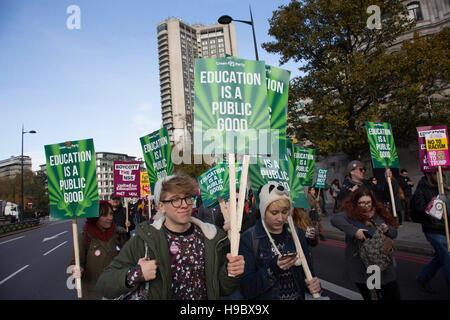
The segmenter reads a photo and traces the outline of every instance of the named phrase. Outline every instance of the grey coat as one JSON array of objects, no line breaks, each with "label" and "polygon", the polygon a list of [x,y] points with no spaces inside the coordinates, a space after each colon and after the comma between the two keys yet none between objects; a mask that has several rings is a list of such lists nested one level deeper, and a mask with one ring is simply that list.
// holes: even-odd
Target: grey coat
[{"label": "grey coat", "polygon": [[[346,212],[341,212],[334,215],[331,219],[331,224],[338,229],[344,232],[346,236],[345,239],[346,244],[345,253],[345,268],[346,274],[350,279],[352,281],[356,283],[361,283],[365,284],[368,276],[373,274],[366,274],[366,269],[359,255],[358,244],[361,241],[355,238],[355,234],[359,228],[354,225],[350,222]],[[396,271],[392,262],[385,270],[381,272],[381,284],[383,285],[395,280],[396,280]],[[394,240],[397,236],[397,230],[386,223],[388,226],[388,232],[384,234]],[[385,222],[381,217],[375,214],[373,220],[378,227]]]}]

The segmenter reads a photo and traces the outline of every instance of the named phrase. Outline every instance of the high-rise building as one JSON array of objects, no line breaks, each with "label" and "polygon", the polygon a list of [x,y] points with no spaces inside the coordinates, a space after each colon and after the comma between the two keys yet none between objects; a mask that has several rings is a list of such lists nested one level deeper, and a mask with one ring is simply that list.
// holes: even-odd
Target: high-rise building
[{"label": "high-rise building", "polygon": [[[0,161],[0,177],[8,177],[12,178],[16,176],[21,174],[21,156],[11,156],[10,158],[3,160]],[[24,169],[32,170],[32,161],[31,157],[23,155],[23,163]]]},{"label": "high-rise building", "polygon": [[157,26],[160,81],[161,107],[163,126],[167,127],[171,143],[180,143],[188,133],[192,138],[193,128],[194,84],[194,72],[195,58],[218,58],[227,55],[238,56],[235,28],[233,24],[205,26],[198,24],[192,26],[176,18],[172,18],[161,22]]}]

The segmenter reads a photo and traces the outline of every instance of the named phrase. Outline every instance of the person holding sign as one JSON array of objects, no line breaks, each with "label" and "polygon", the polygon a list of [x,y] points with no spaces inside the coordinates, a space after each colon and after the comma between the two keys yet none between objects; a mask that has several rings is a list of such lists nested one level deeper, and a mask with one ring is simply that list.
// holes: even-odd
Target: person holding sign
[{"label": "person holding sign", "polygon": [[[260,189],[259,196],[260,201],[259,206],[261,217],[254,226],[241,235],[239,252],[243,255],[246,262],[244,274],[241,284],[240,290],[245,299],[288,300],[305,300],[305,292],[317,295],[321,289],[319,279],[313,276],[312,265],[304,232],[293,224],[291,214],[292,209],[290,196],[286,189],[280,184],[276,182],[269,182]],[[285,224],[289,221],[290,228]]]},{"label": "person holding sign", "polygon": [[134,230],[135,226],[133,219],[126,219],[126,210],[123,206],[121,202],[121,197],[112,196],[110,203],[112,207],[112,213],[117,230],[124,235],[125,240],[127,241],[131,238],[130,231]]},{"label": "person holding sign", "polygon": [[[181,175],[174,175],[159,179],[154,188],[154,200],[159,209],[155,222],[151,223],[147,221],[137,226],[135,235],[106,269],[97,282],[97,291],[107,298],[114,298],[131,291],[144,283],[149,281],[149,288],[144,298],[151,300],[196,300],[217,299],[221,296],[230,295],[238,288],[241,276],[244,270],[244,259],[241,255],[233,257],[229,254],[230,246],[226,233],[213,225],[205,223],[191,216],[192,212],[192,206],[197,187],[195,180],[187,176]],[[148,259],[144,258],[148,247]]]},{"label": "person holding sign", "polygon": [[[360,254],[360,245],[369,238],[373,237],[377,229],[381,229],[384,235],[390,239],[396,238],[397,234],[397,222],[384,207],[383,204],[376,199],[373,192],[364,187],[360,187],[342,202],[341,212],[331,217],[331,224],[338,229],[344,232],[346,245],[345,252],[345,267],[348,278],[355,283],[365,300],[372,300],[371,293],[368,287],[368,271],[370,266],[364,264],[363,260]],[[381,289],[375,289],[379,299],[384,300],[400,300],[400,295],[399,288],[396,279],[396,275],[391,255],[389,264],[382,269],[379,267],[381,272],[379,277]],[[381,249],[378,256],[382,255]]]},{"label": "person holding sign", "polygon": [[[82,234],[78,237],[80,252],[80,268],[74,267],[72,272],[73,278],[81,278],[82,284],[82,298],[88,300],[99,300],[102,298],[95,290],[95,286],[98,278],[105,268],[109,265],[112,260],[119,252],[124,243],[123,235],[118,233],[113,222],[112,207],[107,201],[101,200],[99,203],[99,218],[87,218]],[[71,261],[70,265],[75,265],[75,256]]]},{"label": "person holding sign", "polygon": [[439,269],[442,267],[447,284],[450,289],[450,255],[448,251],[443,214],[443,204],[446,200],[446,195],[439,194],[437,176],[436,172],[425,172],[418,184],[411,201],[411,217],[414,222],[421,223],[423,232],[426,238],[434,248],[435,255],[432,261],[422,269],[416,279],[420,289],[428,293],[433,294],[437,292],[430,285],[431,281]]},{"label": "person holding sign", "polygon": [[325,240],[323,234],[322,217],[322,213],[321,208],[323,200],[319,197],[321,196],[316,195],[316,189],[313,187],[309,187],[308,190],[307,200],[310,206],[309,216],[310,218],[314,223],[314,224],[318,226],[319,236],[320,240]]}]

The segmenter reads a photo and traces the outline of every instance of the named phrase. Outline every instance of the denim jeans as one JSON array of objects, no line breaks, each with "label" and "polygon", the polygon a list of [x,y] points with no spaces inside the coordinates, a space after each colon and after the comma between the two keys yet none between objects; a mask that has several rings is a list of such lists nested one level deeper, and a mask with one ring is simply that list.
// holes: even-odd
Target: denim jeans
[{"label": "denim jeans", "polygon": [[425,233],[426,238],[430,243],[433,247],[435,252],[435,256],[429,264],[425,266],[417,277],[417,279],[425,283],[429,283],[435,275],[439,269],[442,267],[447,284],[450,289],[450,254],[447,249],[446,236],[441,234],[429,233]]}]

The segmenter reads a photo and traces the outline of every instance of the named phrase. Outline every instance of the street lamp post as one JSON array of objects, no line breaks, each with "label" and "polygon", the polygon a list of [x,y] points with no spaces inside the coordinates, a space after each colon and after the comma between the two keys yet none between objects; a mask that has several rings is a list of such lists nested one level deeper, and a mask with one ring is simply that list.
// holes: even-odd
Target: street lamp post
[{"label": "street lamp post", "polygon": [[24,127],[22,124],[22,137],[21,156],[21,212],[19,216],[19,220],[23,220],[24,206],[24,162],[23,158],[24,144],[24,135],[25,133],[29,133],[33,134],[37,132],[35,130],[25,131],[24,132]]},{"label": "street lamp post", "polygon": [[250,12],[251,21],[240,20],[234,19],[231,17],[227,15],[224,15],[219,18],[218,21],[221,24],[229,24],[233,21],[241,22],[244,23],[248,24],[252,26],[253,38],[255,53],[256,60],[259,61],[259,57],[258,55],[256,39],[253,18],[251,8],[249,6]]}]

